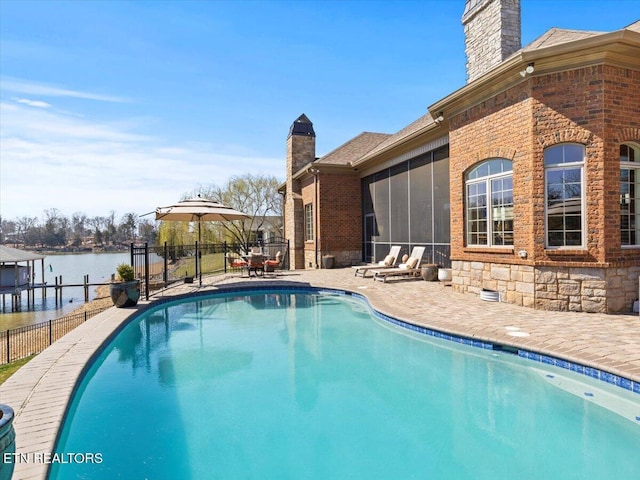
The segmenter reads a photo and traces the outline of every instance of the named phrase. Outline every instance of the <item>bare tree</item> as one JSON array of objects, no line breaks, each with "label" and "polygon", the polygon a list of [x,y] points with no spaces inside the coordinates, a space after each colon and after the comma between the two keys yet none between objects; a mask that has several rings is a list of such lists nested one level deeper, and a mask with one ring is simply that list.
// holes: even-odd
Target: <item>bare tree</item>
[{"label": "bare tree", "polygon": [[255,234],[262,229],[269,217],[282,217],[282,202],[277,190],[280,182],[273,176],[245,174],[245,175],[231,177],[224,186],[213,186],[201,188],[199,193],[204,197],[208,198],[247,214],[250,218],[243,221],[224,222],[220,224],[223,231],[233,242],[239,244],[245,251],[255,240]]}]

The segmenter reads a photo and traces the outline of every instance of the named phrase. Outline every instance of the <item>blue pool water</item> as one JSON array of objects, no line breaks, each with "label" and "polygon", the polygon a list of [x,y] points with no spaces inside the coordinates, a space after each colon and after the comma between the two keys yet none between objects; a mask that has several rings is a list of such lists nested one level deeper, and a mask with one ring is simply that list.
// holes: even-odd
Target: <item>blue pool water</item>
[{"label": "blue pool water", "polygon": [[100,462],[53,464],[49,478],[132,479],[460,479],[607,479],[636,478],[640,468],[640,425],[590,401],[589,395],[604,393],[623,407],[640,410],[640,396],[554,367],[538,365],[506,353],[478,349],[420,335],[376,318],[363,301],[350,296],[311,292],[277,291],[236,293],[162,304],[132,321],[114,338],[87,372],[73,400],[57,444],[57,453],[100,454]]}]

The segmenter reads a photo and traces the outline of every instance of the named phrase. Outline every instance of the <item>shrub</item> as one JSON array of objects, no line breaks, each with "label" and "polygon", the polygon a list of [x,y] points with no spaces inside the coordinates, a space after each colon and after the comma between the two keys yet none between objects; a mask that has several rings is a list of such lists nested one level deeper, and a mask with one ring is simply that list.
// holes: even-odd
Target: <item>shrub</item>
[{"label": "shrub", "polygon": [[124,263],[118,265],[116,269],[117,273],[121,280],[126,282],[134,280],[135,274],[133,267],[131,265]]}]

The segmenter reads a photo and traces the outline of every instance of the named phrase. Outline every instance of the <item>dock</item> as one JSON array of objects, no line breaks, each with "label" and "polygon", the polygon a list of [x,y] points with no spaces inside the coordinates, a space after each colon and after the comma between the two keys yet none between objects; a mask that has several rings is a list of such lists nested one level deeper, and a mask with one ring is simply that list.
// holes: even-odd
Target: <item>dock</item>
[{"label": "dock", "polygon": [[26,292],[27,300],[27,310],[35,307],[35,294],[39,290],[43,299],[47,299],[47,293],[50,289],[54,290],[56,305],[63,303],[63,288],[78,288],[82,287],[84,290],[84,301],[88,303],[90,295],[90,288],[95,287],[108,285],[112,282],[89,282],[89,275],[85,275],[83,279],[83,283],[71,283],[65,284],[61,275],[55,277],[55,283],[51,284],[45,283],[33,283],[15,286],[16,287],[0,287],[0,294],[2,297],[2,312],[7,312],[7,306],[6,297],[11,296],[11,312],[22,311],[22,294]]}]

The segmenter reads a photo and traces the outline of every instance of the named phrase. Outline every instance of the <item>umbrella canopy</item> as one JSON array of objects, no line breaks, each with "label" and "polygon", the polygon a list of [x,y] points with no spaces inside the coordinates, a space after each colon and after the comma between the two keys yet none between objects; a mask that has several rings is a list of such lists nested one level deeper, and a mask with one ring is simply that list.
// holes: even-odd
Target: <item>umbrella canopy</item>
[{"label": "umbrella canopy", "polygon": [[[198,222],[198,243],[201,243],[201,221],[225,221],[242,220],[250,217],[243,213],[219,203],[199,197],[179,202],[171,206],[165,207],[158,207],[155,212],[155,219],[165,221],[177,221]],[[199,273],[200,281],[202,285],[202,273],[198,266],[196,258],[196,274]],[[197,252],[196,256],[198,259],[199,255]],[[198,248],[196,245],[196,253]]]},{"label": "umbrella canopy", "polygon": [[194,198],[179,202],[171,206],[165,207],[158,207],[155,212],[155,219],[169,221],[187,221],[191,222],[210,221],[227,221],[240,220],[249,218],[249,216],[232,208],[213,201],[201,198]]}]

